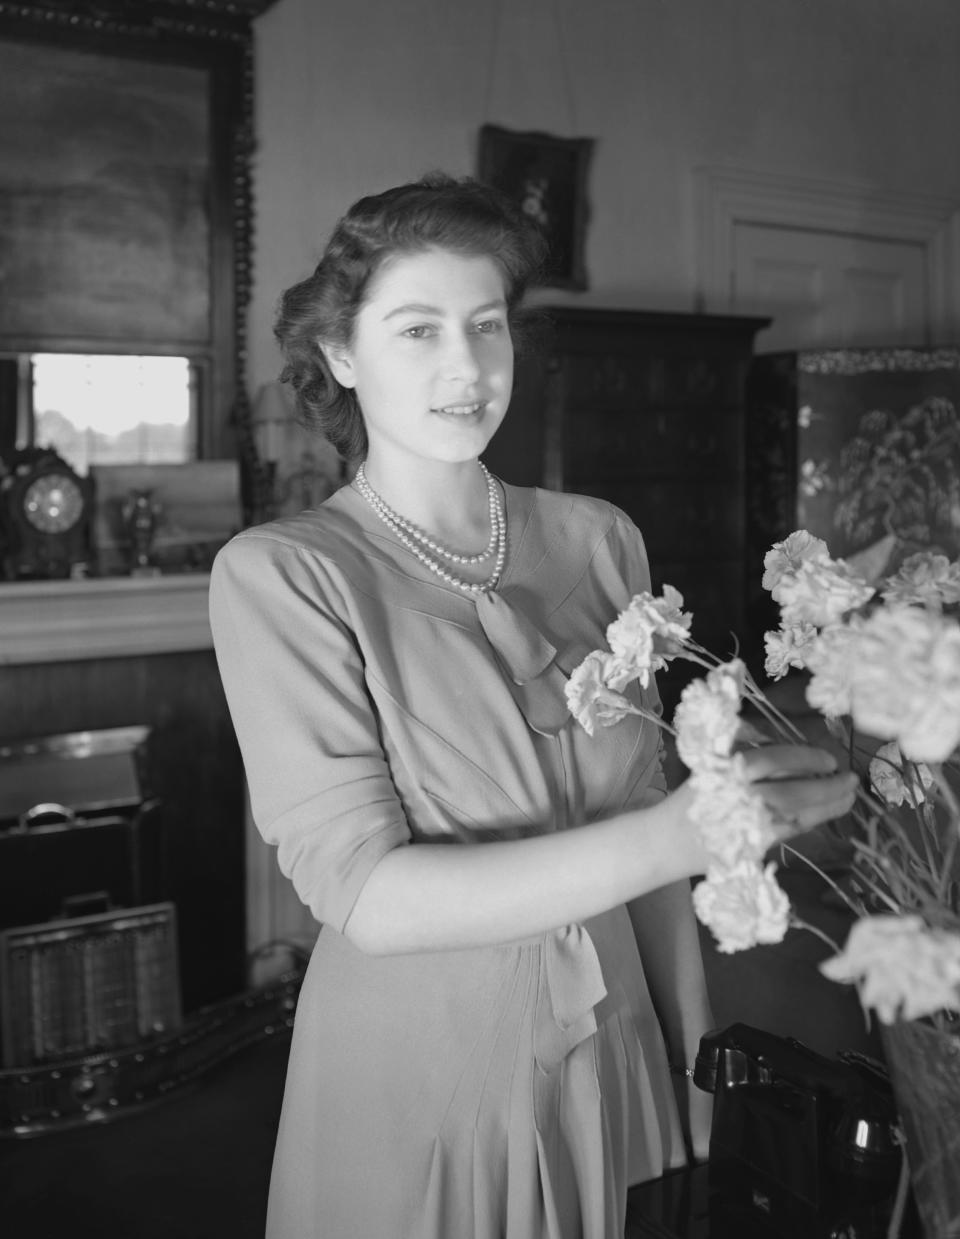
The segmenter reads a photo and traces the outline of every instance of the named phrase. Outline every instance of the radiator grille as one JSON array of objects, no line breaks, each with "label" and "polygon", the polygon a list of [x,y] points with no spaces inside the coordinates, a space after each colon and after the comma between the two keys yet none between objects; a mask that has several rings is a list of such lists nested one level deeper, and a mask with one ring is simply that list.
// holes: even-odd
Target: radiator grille
[{"label": "radiator grille", "polygon": [[14,928],[0,933],[0,1020],[4,1067],[26,1067],[128,1046],[178,1029],[182,1020],[177,959],[176,910],[171,902],[95,915]]}]

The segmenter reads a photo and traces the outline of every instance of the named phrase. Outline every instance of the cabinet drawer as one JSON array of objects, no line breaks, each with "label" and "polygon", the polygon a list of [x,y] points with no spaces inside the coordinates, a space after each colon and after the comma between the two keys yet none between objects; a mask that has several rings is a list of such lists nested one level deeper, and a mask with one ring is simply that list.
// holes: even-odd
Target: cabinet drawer
[{"label": "cabinet drawer", "polygon": [[668,355],[663,358],[663,398],[666,403],[701,407],[735,403],[741,400],[745,375],[745,363],[726,357],[693,354],[689,355]]},{"label": "cabinet drawer", "polygon": [[715,411],[660,408],[644,409],[634,406],[593,412],[572,410],[567,413],[565,428],[565,457],[569,462],[568,472],[572,481],[594,477],[621,478],[650,475],[680,477],[739,474],[742,455],[740,414],[736,410],[722,409]]},{"label": "cabinet drawer", "polygon": [[641,406],[655,401],[662,396],[664,386],[663,361],[644,350],[628,353],[597,353],[573,354],[553,362],[554,373],[564,404],[589,409],[602,410]]},{"label": "cabinet drawer", "polygon": [[738,480],[728,480],[724,483],[644,480],[626,483],[600,481],[570,488],[608,500],[625,511],[638,526],[643,534],[651,560],[706,560],[738,554],[743,542],[743,513]]},{"label": "cabinet drawer", "polygon": [[554,364],[557,368],[565,401],[575,406],[599,409],[615,408],[624,405],[665,404],[686,407],[704,407],[738,403],[742,398],[744,367],[737,359],[699,354],[655,354],[647,350],[632,352],[620,352],[573,354]]}]

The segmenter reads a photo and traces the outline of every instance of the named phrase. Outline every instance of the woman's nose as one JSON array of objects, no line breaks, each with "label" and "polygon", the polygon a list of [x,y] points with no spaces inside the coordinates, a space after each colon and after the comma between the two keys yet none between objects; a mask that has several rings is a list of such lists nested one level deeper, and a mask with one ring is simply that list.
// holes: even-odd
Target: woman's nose
[{"label": "woman's nose", "polygon": [[480,370],[474,339],[465,333],[452,333],[448,340],[443,360],[444,372],[447,377],[463,380],[472,381],[479,376]]}]

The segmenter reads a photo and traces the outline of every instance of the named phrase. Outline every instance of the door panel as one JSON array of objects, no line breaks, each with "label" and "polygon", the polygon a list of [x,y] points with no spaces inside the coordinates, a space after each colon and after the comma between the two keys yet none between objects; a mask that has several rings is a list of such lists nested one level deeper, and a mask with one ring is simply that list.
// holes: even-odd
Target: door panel
[{"label": "door panel", "polygon": [[918,242],[889,240],[797,227],[739,222],[734,225],[732,284],[735,309],[773,315],[774,323],[757,337],[757,352],[849,347],[918,346],[928,342],[931,313],[926,248]]}]

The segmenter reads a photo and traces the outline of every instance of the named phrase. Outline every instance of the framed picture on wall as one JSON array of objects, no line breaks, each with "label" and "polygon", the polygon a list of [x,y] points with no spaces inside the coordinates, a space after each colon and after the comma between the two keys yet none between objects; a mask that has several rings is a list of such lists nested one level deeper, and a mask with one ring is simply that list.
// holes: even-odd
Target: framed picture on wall
[{"label": "framed picture on wall", "polygon": [[586,188],[588,167],[595,142],[590,138],[564,138],[540,132],[521,132],[485,124],[479,131],[478,178],[507,194],[542,228],[548,240],[550,257],[546,285],[580,291],[588,286],[584,254],[588,211]]}]

